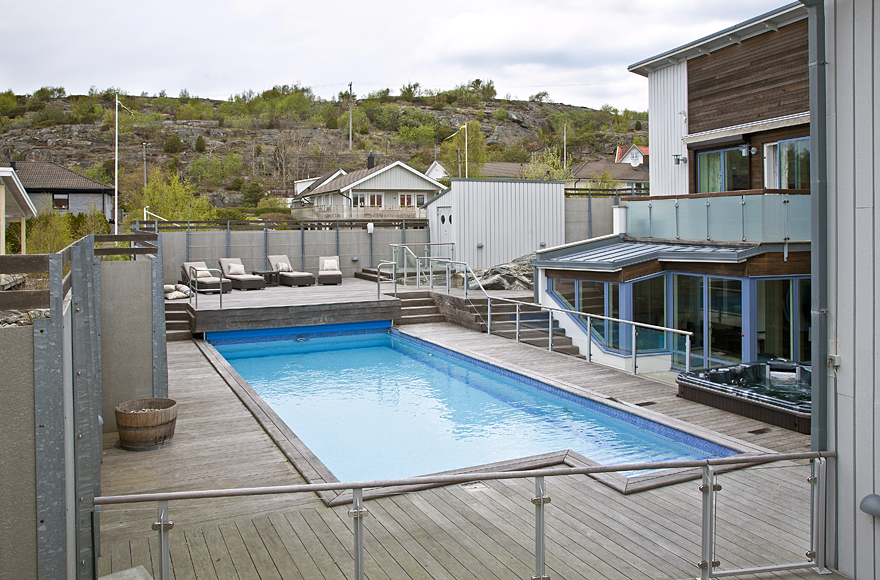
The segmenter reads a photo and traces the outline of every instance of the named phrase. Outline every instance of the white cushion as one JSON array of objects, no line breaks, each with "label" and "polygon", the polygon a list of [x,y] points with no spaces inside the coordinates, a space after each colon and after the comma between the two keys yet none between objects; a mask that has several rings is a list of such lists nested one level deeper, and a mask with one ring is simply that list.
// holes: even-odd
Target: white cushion
[{"label": "white cushion", "polygon": [[245,270],[243,264],[233,264],[228,264],[228,275],[245,275]]},{"label": "white cushion", "polygon": [[163,289],[166,294],[170,293],[175,291],[176,289],[175,285],[170,284],[168,285],[164,285]]},{"label": "white cushion", "polygon": [[277,263],[277,271],[282,272],[293,272],[292,268],[290,264],[285,262],[281,262]]},{"label": "white cushion", "polygon": [[324,266],[323,271],[338,271],[339,267],[338,260],[324,260]]},{"label": "white cushion", "polygon": [[197,270],[197,278],[208,278],[213,277],[213,275],[209,270],[205,269],[201,269]]},{"label": "white cushion", "polygon": [[186,296],[190,296],[191,292],[190,288],[187,286],[183,284],[176,284],[178,285],[174,286],[174,290],[181,292]]},{"label": "white cushion", "polygon": [[170,300],[185,298],[187,298],[187,294],[185,294],[182,292],[176,290],[168,293],[165,293],[165,299]]}]

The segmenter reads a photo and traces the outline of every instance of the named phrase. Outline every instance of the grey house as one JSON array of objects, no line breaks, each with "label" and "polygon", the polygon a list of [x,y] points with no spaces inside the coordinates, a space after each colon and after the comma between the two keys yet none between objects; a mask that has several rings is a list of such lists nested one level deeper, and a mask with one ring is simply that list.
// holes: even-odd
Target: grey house
[{"label": "grey house", "polygon": [[114,192],[113,187],[89,178],[56,163],[48,162],[16,162],[14,168],[38,211],[47,203],[58,212],[78,214],[87,212],[93,207],[102,212],[108,220],[113,220]]}]

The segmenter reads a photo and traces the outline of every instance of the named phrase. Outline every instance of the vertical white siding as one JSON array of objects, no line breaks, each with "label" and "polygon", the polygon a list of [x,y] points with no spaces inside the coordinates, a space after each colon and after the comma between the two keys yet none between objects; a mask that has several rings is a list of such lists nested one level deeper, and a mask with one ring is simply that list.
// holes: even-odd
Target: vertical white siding
[{"label": "vertical white siding", "polygon": [[680,195],[688,192],[688,169],[686,164],[674,165],[672,156],[676,154],[687,155],[687,150],[681,141],[688,131],[685,116],[679,113],[688,111],[687,100],[687,62],[682,62],[658,70],[649,74],[649,112],[650,118],[649,131],[650,161],[650,195]]},{"label": "vertical white siding", "polygon": [[561,182],[547,182],[476,180],[455,180],[449,192],[428,207],[432,243],[438,241],[437,207],[451,206],[453,222],[450,232],[455,245],[456,260],[466,261],[474,270],[502,264],[540,249],[542,242],[551,247],[563,244],[565,231],[564,186]]},{"label": "vertical white siding", "polygon": [[873,98],[880,88],[880,76],[877,72],[880,20],[880,0],[828,0],[826,4],[828,129],[828,180],[829,352],[841,356],[841,365],[836,373],[829,372],[828,382],[832,397],[829,418],[832,448],[839,453],[836,474],[836,568],[852,578],[877,578],[880,571],[877,555],[880,547],[880,521],[860,511],[859,504],[866,495],[880,492],[880,384],[876,359],[880,344],[877,337],[880,260],[875,230],[878,219],[876,201],[880,188],[874,167],[880,165],[880,129],[877,125],[880,106]]}]

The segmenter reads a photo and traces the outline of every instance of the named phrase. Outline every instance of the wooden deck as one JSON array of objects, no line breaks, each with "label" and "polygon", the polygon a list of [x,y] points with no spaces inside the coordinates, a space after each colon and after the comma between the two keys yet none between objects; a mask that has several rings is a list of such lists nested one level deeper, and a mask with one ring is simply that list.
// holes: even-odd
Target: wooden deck
[{"label": "wooden deck", "polygon": [[[520,580],[534,575],[534,483],[530,480],[503,480],[445,487],[366,501],[366,574],[369,580],[423,578]],[[102,471],[103,495],[285,484],[303,481],[192,342],[168,343],[170,395],[180,403],[177,432],[172,446],[148,453],[129,453],[116,448],[112,437],[106,438]],[[547,509],[547,574],[554,579],[608,578],[623,579],[695,577],[698,573],[701,495],[693,481],[625,496],[587,476],[564,476],[546,481],[552,502]],[[318,578],[340,580],[353,576],[352,537],[348,506],[327,507],[313,494],[171,503],[171,548],[174,578]],[[519,371],[634,405],[777,452],[808,449],[809,437],[676,398],[675,387],[504,339],[479,334],[442,323],[402,327],[407,333]],[[733,472],[719,476],[723,489],[718,495],[718,558],[724,568],[802,561],[809,546],[809,467],[789,464]],[[158,543],[149,525],[155,520],[156,504],[135,505],[136,511],[112,506],[102,511],[102,556],[99,560],[100,576],[142,564],[158,578]],[[772,578],[821,578],[808,570],[773,574]]]}]

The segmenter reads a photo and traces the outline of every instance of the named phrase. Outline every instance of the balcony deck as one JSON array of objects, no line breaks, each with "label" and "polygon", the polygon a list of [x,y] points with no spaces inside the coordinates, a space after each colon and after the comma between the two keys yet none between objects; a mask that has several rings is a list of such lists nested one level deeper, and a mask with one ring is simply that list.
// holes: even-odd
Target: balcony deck
[{"label": "balcony deck", "polygon": [[[365,524],[366,575],[370,580],[420,578],[472,578],[514,580],[533,576],[534,484],[529,480],[502,480],[450,486],[366,501],[369,516]],[[112,435],[105,438],[102,472],[102,495],[294,484],[304,481],[191,340],[168,344],[169,392],[181,406],[173,445],[147,454],[119,450]],[[301,495],[171,502],[171,556],[175,578],[351,578],[353,569],[351,523],[347,506],[327,507],[313,493]],[[547,509],[547,573],[552,578],[679,578],[698,575],[701,495],[693,481],[624,496],[588,476],[563,476],[546,480],[552,502]],[[530,375],[566,383],[645,408],[775,451],[806,451],[809,437],[675,397],[675,387],[534,347],[436,322],[403,327],[404,332]],[[790,465],[736,471],[722,476],[723,491],[719,493],[718,558],[728,568],[803,560],[809,544],[807,467]],[[156,504],[133,504],[133,510],[111,505],[102,511],[102,555],[98,561],[99,576],[141,565],[158,578],[158,543],[150,526],[156,517]],[[814,570],[773,573],[774,578],[821,578]]]}]

